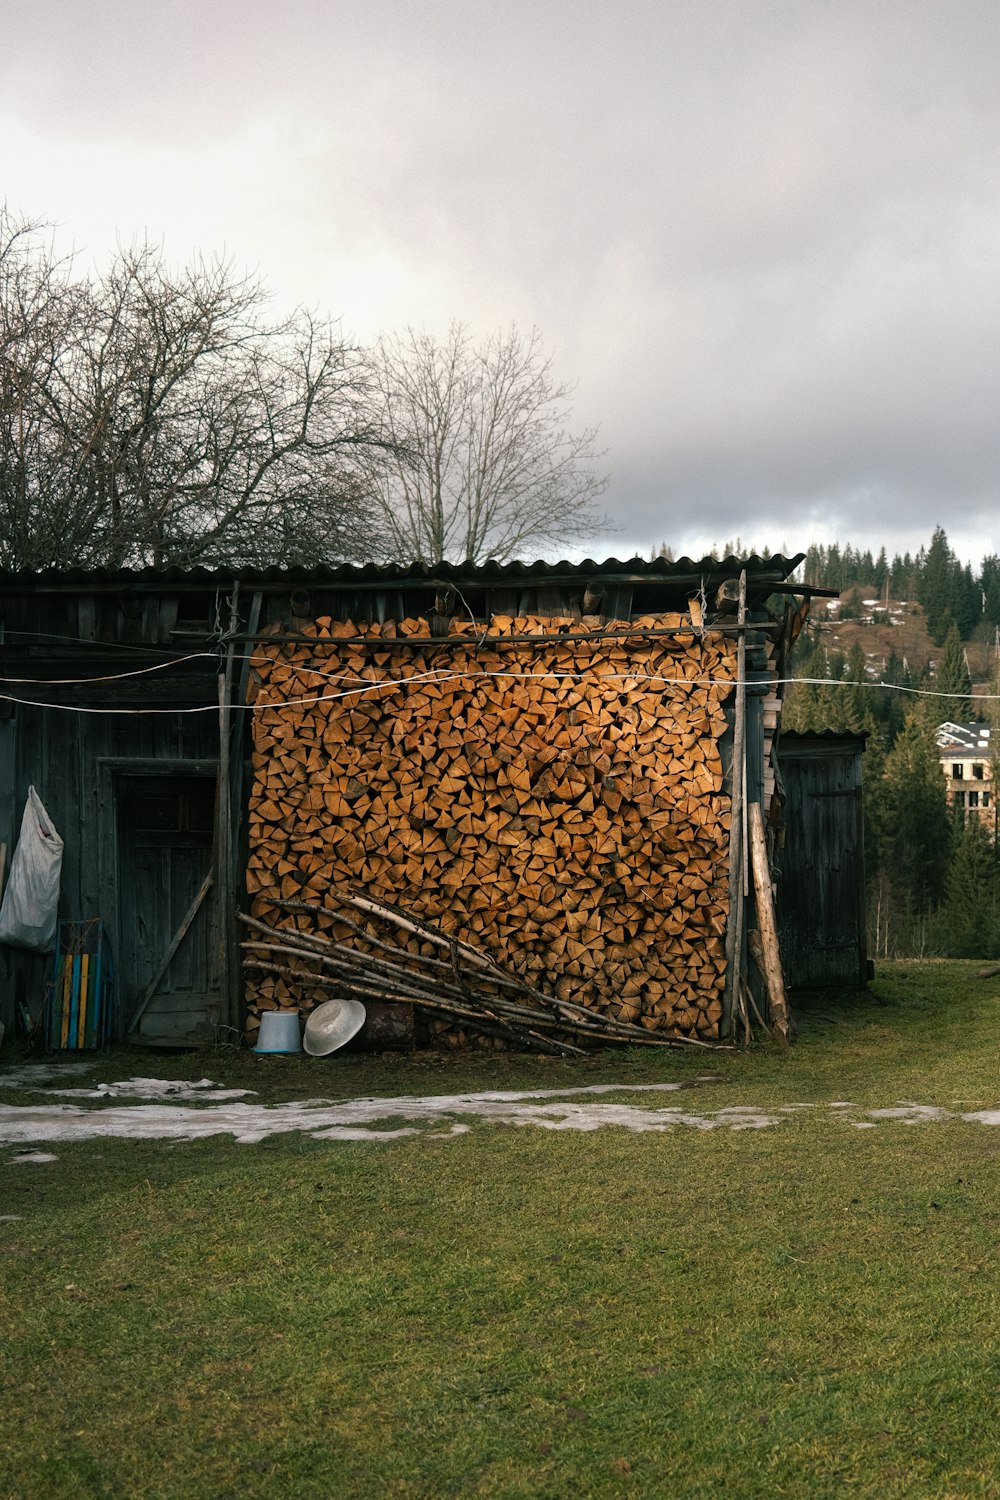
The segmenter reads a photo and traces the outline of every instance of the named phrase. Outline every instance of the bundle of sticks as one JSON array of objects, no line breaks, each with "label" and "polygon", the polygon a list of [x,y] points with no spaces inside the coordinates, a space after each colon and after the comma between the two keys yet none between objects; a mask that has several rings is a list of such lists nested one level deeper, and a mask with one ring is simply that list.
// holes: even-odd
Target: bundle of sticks
[{"label": "bundle of sticks", "polygon": [[325,907],[299,901],[274,899],[268,903],[294,916],[330,915],[330,904],[337,906],[336,932],[330,936],[240,914],[240,920],[254,934],[241,944],[247,968],[278,976],[298,986],[328,990],[338,997],[407,1003],[471,1031],[500,1038],[517,1047],[563,1056],[583,1055],[582,1043],[714,1048],[720,1044],[674,1035],[667,1035],[609,1017],[583,1005],[551,996],[502,966],[484,952],[389,903],[359,893],[330,891]]}]

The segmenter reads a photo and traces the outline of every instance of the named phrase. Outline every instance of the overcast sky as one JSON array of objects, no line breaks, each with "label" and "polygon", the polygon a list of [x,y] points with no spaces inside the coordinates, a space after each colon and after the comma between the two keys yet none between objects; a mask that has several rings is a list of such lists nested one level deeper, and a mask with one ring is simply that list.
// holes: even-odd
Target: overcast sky
[{"label": "overcast sky", "polygon": [[504,0],[502,6],[467,0],[155,0],[6,0],[0,63],[0,193],[15,210],[56,222],[88,261],[104,258],[117,239],[154,238],[174,260],[216,251],[259,269],[281,302],[302,302],[334,313],[362,340],[408,324],[443,331],[454,317],[483,333],[507,324],[540,328],[560,378],[573,382],[576,425],[599,424],[612,480],[604,503],[616,527],[586,548],[593,555],[643,553],[662,541],[693,555],[731,539],[793,552],[818,539],[913,550],[940,524],[965,558],[1000,550],[1000,4],[995,0]]}]

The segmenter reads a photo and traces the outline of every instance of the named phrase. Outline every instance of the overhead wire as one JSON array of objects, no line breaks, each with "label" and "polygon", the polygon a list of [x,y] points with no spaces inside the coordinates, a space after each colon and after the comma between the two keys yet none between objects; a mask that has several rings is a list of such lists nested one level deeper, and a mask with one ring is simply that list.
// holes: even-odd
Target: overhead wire
[{"label": "overhead wire", "polygon": [[[384,693],[407,687],[470,680],[504,679],[515,681],[555,680],[585,682],[634,682],[634,689],[714,687],[733,688],[734,677],[668,677],[639,670],[601,672],[552,669],[525,671],[472,668],[460,670],[432,669],[403,676],[374,680],[343,673],[328,673],[300,664],[287,664],[292,671],[352,685],[335,692],[280,697],[262,696],[249,703],[232,703],[232,710],[254,713],[266,710],[309,706]],[[753,678],[747,686],[765,691],[798,683],[812,686],[898,692],[918,697],[988,703],[1000,701],[1000,694],[984,693],[959,694],[882,682],[849,682],[842,679],[820,678]],[[60,711],[96,715],[151,716],[217,713],[218,703],[168,707],[136,707],[81,705],[43,701],[0,692],[0,701]],[[0,679],[36,685],[82,686],[142,675],[138,672],[88,679]],[[273,663],[274,659],[248,653],[238,658],[251,663]],[[180,662],[206,657],[215,658],[215,653],[198,653],[176,660]]]},{"label": "overhead wire", "polygon": [[117,651],[148,654],[171,649],[163,644],[137,643],[107,640],[94,641],[82,640],[79,635],[70,635],[41,631],[30,631],[3,625],[0,631],[0,645],[5,644],[7,638],[44,643],[63,644],[86,647],[104,652]]},{"label": "overhead wire", "polygon": [[188,654],[144,667],[124,672],[85,677],[65,678],[51,678],[0,676],[0,682],[19,685],[84,686],[94,683],[112,682],[150,674],[201,659],[216,659],[217,652],[198,652]]}]

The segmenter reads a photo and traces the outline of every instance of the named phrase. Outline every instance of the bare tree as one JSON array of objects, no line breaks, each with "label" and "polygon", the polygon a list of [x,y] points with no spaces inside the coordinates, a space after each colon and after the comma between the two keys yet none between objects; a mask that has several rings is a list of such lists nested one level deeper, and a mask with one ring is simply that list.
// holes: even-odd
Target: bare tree
[{"label": "bare tree", "polygon": [[375,378],[386,448],[368,470],[394,558],[405,561],[482,560],[486,557],[509,558],[530,547],[533,552],[589,536],[602,522],[593,505],[607,482],[592,466],[599,460],[594,429],[573,435],[568,429],[570,386],[557,383],[537,329],[524,336],[514,328],[476,345],[465,326],[455,322],[444,342],[409,328],[405,335],[380,340],[374,355]]},{"label": "bare tree", "polygon": [[[60,510],[64,484],[59,446],[50,433],[51,389],[64,354],[67,332],[77,320],[82,295],[70,276],[70,262],[57,259],[43,239],[44,226],[19,218],[0,206],[0,561],[8,566],[32,565],[38,556],[45,557],[45,535],[57,536],[66,524]],[[53,496],[52,514],[43,518],[39,512],[39,496]]]},{"label": "bare tree", "polygon": [[370,370],[363,352],[344,341],[333,323],[304,312],[277,324],[264,318],[267,293],[256,278],[242,278],[218,260],[172,271],[152,246],[121,251],[105,276],[81,279],[43,247],[39,227],[2,212],[0,226],[0,566],[255,564],[330,561],[370,555],[377,515],[366,499],[364,452],[382,442],[371,417]]}]

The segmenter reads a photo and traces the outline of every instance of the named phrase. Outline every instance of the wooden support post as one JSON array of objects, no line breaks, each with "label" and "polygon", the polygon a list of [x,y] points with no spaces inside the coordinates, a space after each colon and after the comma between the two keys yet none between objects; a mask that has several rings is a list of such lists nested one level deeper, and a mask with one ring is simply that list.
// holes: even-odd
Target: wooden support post
[{"label": "wooden support post", "polygon": [[761,944],[761,961],[768,990],[773,1033],[782,1046],[789,1046],[791,1028],[783,977],[763,814],[760,804],[754,801],[749,808],[751,863]]},{"label": "wooden support post", "polygon": [[227,657],[227,670],[218,676],[220,751],[217,791],[217,812],[215,874],[218,902],[221,1009],[221,1023],[227,1027],[235,1025],[232,1014],[237,965],[234,949],[235,939],[233,912],[231,797],[230,784],[230,716],[229,693],[231,677],[231,647]]},{"label": "wooden support post", "polygon": [[235,647],[233,638],[238,627],[239,584],[235,584],[230,606],[229,638],[223,669],[218,678],[220,747],[218,779],[215,875],[218,897],[220,960],[221,1018],[223,1027],[234,1029],[239,1025],[238,1008],[239,969],[235,912],[234,855],[232,800],[232,753],[231,710]]},{"label": "wooden support post", "polygon": [[735,1035],[737,1017],[743,1010],[741,988],[744,932],[746,866],[745,813],[746,711],[746,663],[745,640],[746,608],[746,574],[744,569],[740,579],[738,621],[737,670],[732,757],[730,771],[731,795],[731,813],[729,847],[729,909],[726,936],[726,982],[723,1003],[722,1035]]},{"label": "wooden support post", "polygon": [[[233,1030],[241,1030],[243,1021],[243,978],[237,950],[239,936],[236,919],[236,910],[243,892],[246,850],[243,812],[246,795],[244,780],[244,751],[247,717],[243,710],[246,700],[253,646],[244,651],[238,677],[238,690],[234,693],[234,664],[236,637],[231,633],[227,651],[225,705],[220,700],[220,745],[225,744],[225,787],[223,783],[223,764],[220,758],[219,813],[227,818],[226,853],[227,886],[220,885],[220,930],[223,947],[223,960],[220,973],[222,988],[222,1024]],[[255,639],[259,627],[263,595],[258,589],[252,596],[248,619],[248,633]],[[236,624],[237,594],[233,607]]]}]

